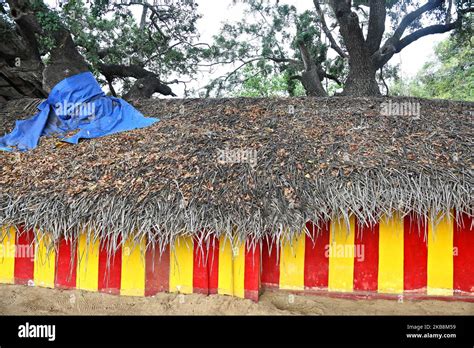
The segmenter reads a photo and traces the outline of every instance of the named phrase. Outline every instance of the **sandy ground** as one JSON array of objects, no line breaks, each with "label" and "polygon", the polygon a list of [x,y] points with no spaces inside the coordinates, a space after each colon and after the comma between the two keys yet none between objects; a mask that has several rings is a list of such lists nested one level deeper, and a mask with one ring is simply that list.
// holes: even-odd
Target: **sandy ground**
[{"label": "sandy ground", "polygon": [[61,290],[11,285],[0,285],[0,315],[372,315],[474,315],[474,303],[424,300],[420,301],[410,301],[406,300],[402,303],[395,300],[359,300],[331,298],[326,296],[306,295],[307,296],[293,295],[283,292],[267,291],[260,298],[258,303],[247,300],[218,295],[206,296],[194,294],[190,295],[182,295],[161,293],[154,297],[125,297],[106,294],[73,290]]}]

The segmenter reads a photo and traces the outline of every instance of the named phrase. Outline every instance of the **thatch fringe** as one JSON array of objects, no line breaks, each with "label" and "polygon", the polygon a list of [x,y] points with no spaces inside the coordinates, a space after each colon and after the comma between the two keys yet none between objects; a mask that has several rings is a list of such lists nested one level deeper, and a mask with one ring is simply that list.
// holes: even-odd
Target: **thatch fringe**
[{"label": "thatch fringe", "polygon": [[[294,237],[306,229],[306,222],[310,220],[319,223],[342,219],[348,226],[350,217],[354,215],[360,224],[371,225],[383,218],[389,218],[396,214],[403,216],[414,213],[418,216],[435,222],[447,215],[460,222],[460,213],[473,217],[473,208],[470,191],[472,176],[465,176],[462,181],[420,176],[404,176],[399,173],[395,178],[387,178],[380,172],[375,178],[367,175],[357,182],[348,183],[320,181],[305,182],[307,187],[294,188],[299,196],[299,207],[295,208],[276,196],[268,195],[265,207],[249,207],[200,205],[193,202],[183,203],[179,192],[169,186],[167,192],[151,196],[139,201],[131,197],[99,196],[92,199],[90,194],[78,196],[71,201],[65,200],[63,195],[57,194],[46,196],[31,194],[19,197],[0,195],[0,226],[24,226],[24,230],[34,230],[37,240],[45,233],[49,233],[56,242],[61,236],[72,241],[81,233],[87,233],[88,241],[107,240],[107,249],[116,250],[127,238],[133,238],[137,245],[145,237],[147,241],[147,247],[159,247],[161,251],[181,236],[195,236],[201,246],[207,244],[212,234],[217,237],[226,236],[233,246],[245,241],[255,246],[257,241],[267,238],[292,241]],[[276,188],[270,191],[278,195],[280,189]]]}]

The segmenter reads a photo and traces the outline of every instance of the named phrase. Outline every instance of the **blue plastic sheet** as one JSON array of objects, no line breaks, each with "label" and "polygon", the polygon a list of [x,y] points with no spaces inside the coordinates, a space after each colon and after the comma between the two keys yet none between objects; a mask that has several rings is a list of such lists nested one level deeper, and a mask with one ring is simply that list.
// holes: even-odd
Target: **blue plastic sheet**
[{"label": "blue plastic sheet", "polygon": [[58,83],[52,90],[47,99],[38,106],[39,112],[30,119],[17,121],[14,130],[0,139],[0,150],[7,151],[25,151],[36,148],[40,137],[44,135],[56,135],[60,137],[67,132],[78,130],[72,137],[60,139],[63,141],[75,144],[82,138],[95,138],[130,130],[147,127],[158,121],[158,118],[146,118],[132,106],[122,99],[106,96],[91,72],[84,72],[65,79]]}]

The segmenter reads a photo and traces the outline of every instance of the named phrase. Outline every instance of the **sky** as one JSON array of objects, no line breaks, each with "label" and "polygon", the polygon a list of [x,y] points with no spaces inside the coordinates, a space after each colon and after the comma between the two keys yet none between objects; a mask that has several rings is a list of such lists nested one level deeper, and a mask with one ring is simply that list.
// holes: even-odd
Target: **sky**
[{"label": "sky", "polygon": [[[198,30],[201,35],[200,42],[204,42],[211,43],[213,35],[217,34],[222,23],[239,21],[244,15],[244,5],[239,3],[234,5],[232,0],[195,0],[198,4],[198,12],[203,15],[197,24]],[[408,46],[398,54],[394,55],[389,64],[400,64],[401,71],[400,72],[402,79],[413,77],[421,68],[426,61],[433,57],[435,45],[449,36],[447,32],[446,34],[429,35],[418,40],[414,43]],[[197,88],[202,87],[207,84],[210,78],[219,76],[228,71],[232,70],[232,66],[222,67],[212,74],[206,73],[200,75],[197,82],[189,85],[188,87]],[[280,4],[284,3],[294,5],[300,13],[307,9],[312,9],[313,5],[312,0],[280,0]],[[184,93],[184,86],[180,85],[171,85],[173,90],[180,98]],[[134,6],[131,10],[138,21],[142,12],[141,6]],[[54,7],[58,0],[45,0],[46,3]]]}]

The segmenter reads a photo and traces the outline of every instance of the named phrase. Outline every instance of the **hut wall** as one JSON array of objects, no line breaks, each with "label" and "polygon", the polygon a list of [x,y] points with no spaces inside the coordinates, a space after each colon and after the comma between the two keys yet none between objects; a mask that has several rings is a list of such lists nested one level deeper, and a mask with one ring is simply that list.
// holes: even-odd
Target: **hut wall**
[{"label": "hut wall", "polygon": [[291,240],[266,238],[252,245],[249,241],[234,245],[224,237],[218,238],[212,236],[204,241],[197,235],[179,237],[171,246],[153,245],[144,240],[119,240],[120,246],[112,251],[107,241],[90,240],[85,233],[74,240],[51,241],[48,235],[11,227],[2,227],[0,243],[0,283],[33,285],[51,288],[79,289],[134,296],[152,296],[160,292],[220,294],[256,300],[262,288],[271,288],[297,292],[320,293],[352,297],[437,297],[460,300],[474,300],[474,235],[472,218],[465,215],[458,221],[444,217],[435,221],[425,221],[413,215],[402,217],[395,215],[389,219],[383,219],[373,226],[360,225],[353,216],[348,226],[343,220],[314,224],[309,221],[304,232]]}]

